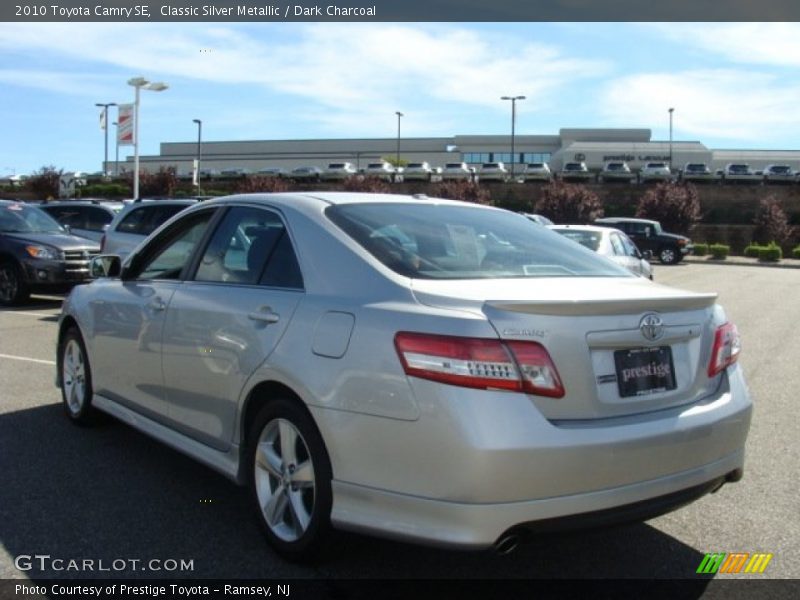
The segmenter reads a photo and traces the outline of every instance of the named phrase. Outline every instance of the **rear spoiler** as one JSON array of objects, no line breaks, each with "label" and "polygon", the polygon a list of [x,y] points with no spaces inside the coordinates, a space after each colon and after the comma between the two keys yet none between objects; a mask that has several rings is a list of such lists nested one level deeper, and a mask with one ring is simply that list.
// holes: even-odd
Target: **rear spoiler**
[{"label": "rear spoiler", "polygon": [[680,296],[647,298],[582,300],[577,301],[568,299],[539,301],[487,301],[486,305],[505,311],[545,315],[567,316],[617,315],[651,311],[658,312],[666,312],[703,309],[713,305],[717,298],[717,293],[699,293]]}]

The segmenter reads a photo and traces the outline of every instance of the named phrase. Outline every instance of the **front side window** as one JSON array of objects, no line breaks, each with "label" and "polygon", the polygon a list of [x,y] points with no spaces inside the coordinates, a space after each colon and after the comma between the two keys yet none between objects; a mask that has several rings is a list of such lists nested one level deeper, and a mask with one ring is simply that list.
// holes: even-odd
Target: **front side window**
[{"label": "front side window", "polygon": [[208,210],[190,216],[180,221],[157,237],[143,250],[141,262],[134,269],[135,273],[134,278],[143,279],[179,279],[182,272],[189,262],[195,249],[202,239],[205,233],[214,211]]},{"label": "front side window", "polygon": [[43,210],[20,203],[12,203],[0,206],[0,231],[10,233],[64,233],[64,230],[58,222],[45,212]]},{"label": "front side window", "polygon": [[363,204],[335,205],[326,209],[327,216],[383,264],[401,275],[425,279],[463,279],[553,277],[628,277],[630,272],[599,258],[596,254],[512,212],[481,209],[477,207],[410,203],[398,204]]},{"label": "front side window", "polygon": [[302,288],[302,279],[289,235],[280,217],[271,211],[250,207],[234,207],[225,216],[213,236],[201,260],[195,277],[196,281],[254,285],[258,284],[275,287]]}]

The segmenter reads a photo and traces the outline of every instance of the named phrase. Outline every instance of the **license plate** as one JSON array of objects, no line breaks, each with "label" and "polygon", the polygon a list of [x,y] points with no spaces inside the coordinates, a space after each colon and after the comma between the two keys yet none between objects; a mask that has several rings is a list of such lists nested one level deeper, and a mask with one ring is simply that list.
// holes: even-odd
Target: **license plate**
[{"label": "license plate", "polygon": [[614,355],[619,393],[621,397],[641,396],[675,389],[677,387],[671,350],[669,346],[650,348],[640,348],[615,351]]}]

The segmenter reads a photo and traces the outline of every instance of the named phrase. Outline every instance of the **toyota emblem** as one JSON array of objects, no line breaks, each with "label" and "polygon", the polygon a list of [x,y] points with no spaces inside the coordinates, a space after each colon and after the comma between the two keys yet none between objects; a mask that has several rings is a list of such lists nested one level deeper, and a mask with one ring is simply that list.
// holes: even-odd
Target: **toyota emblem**
[{"label": "toyota emblem", "polygon": [[663,322],[659,316],[659,315],[651,313],[646,315],[641,319],[639,327],[644,338],[650,341],[655,341],[662,337],[664,330]]}]

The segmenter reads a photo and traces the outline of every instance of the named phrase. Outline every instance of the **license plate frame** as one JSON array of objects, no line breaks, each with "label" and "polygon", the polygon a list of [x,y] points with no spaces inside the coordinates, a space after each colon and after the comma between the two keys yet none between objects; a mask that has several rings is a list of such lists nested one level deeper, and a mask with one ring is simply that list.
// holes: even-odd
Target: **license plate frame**
[{"label": "license plate frame", "polygon": [[614,356],[619,394],[621,398],[640,397],[670,391],[676,389],[677,385],[672,354],[672,348],[668,346],[632,348],[614,351]]}]

